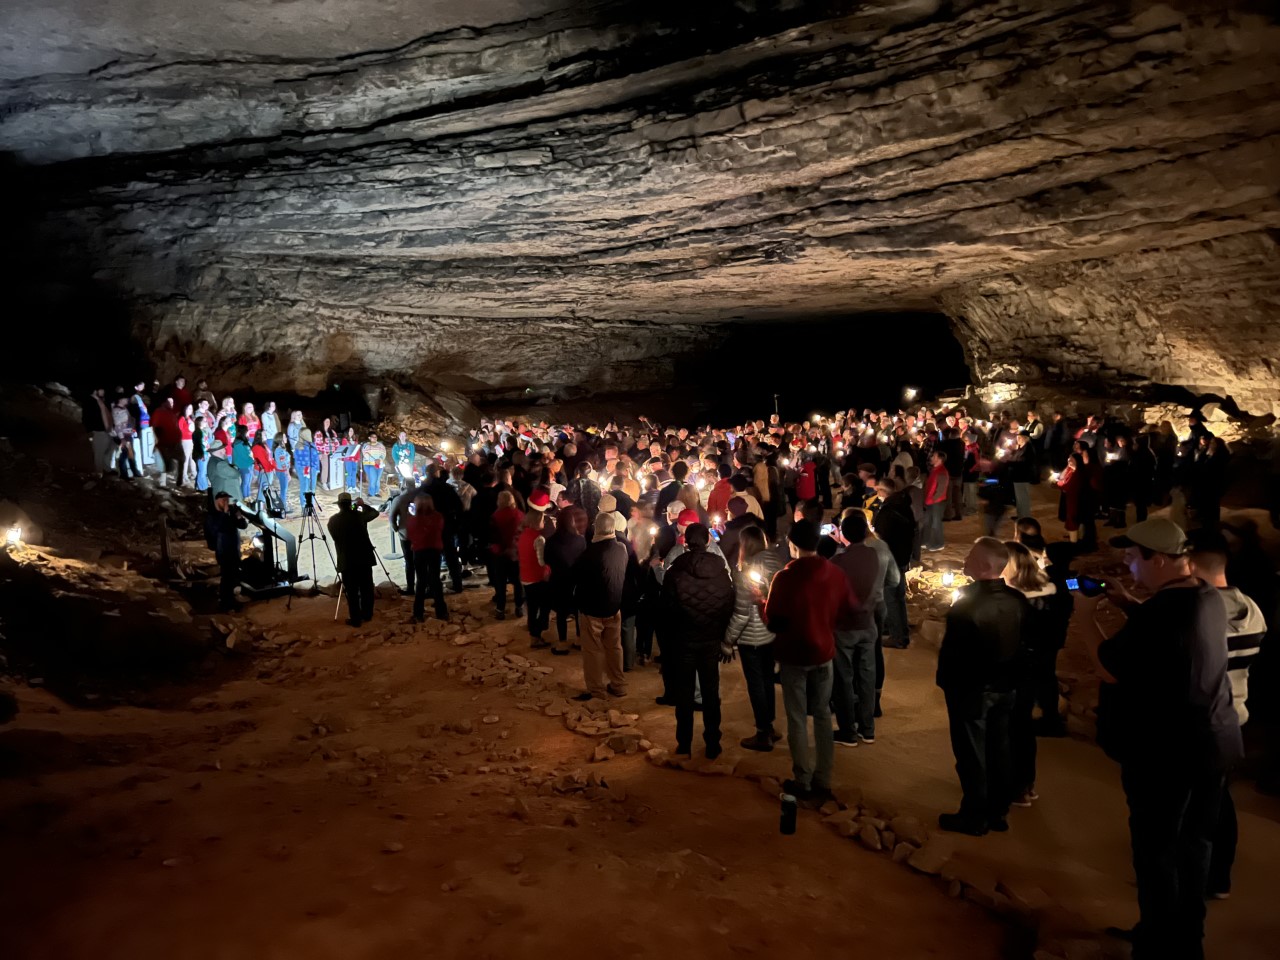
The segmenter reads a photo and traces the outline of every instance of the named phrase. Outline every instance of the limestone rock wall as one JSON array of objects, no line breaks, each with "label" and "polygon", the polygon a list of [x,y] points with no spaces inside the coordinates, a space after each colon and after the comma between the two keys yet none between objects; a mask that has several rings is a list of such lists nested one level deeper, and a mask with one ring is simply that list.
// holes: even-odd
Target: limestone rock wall
[{"label": "limestone rock wall", "polygon": [[[142,340],[165,347],[167,365],[195,362],[254,383],[306,389],[350,375],[427,377],[477,396],[506,396],[528,384],[568,390],[630,389],[673,371],[673,358],[714,345],[720,323],[844,317],[865,310],[945,308],[955,316],[978,378],[1051,376],[1208,383],[1260,405],[1279,389],[1274,289],[1280,269],[1271,232],[1280,229],[1280,28],[1256,3],[1039,0],[887,0],[880,2],[744,2],[730,4],[572,3],[520,22],[445,30],[399,46],[335,56],[185,55],[156,40],[144,54],[125,51],[91,70],[24,76],[0,83],[0,147],[24,163],[22,189],[41,199],[35,236],[56,270],[86,274],[120,292]],[[1252,339],[1223,346],[1222,330]]]}]

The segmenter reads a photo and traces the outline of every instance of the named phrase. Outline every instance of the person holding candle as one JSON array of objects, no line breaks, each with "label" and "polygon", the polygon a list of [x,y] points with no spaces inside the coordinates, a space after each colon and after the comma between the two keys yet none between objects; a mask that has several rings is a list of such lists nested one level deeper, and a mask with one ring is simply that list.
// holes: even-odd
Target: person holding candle
[{"label": "person holding candle", "polygon": [[733,576],[735,596],[734,610],[725,634],[723,653],[736,653],[740,658],[755,725],[755,734],[740,741],[740,746],[753,751],[770,752],[781,736],[774,727],[775,709],[773,634],[761,619],[760,608],[763,598],[767,596],[774,577],[783,565],[777,554],[769,548],[764,532],[753,523],[741,530]]}]

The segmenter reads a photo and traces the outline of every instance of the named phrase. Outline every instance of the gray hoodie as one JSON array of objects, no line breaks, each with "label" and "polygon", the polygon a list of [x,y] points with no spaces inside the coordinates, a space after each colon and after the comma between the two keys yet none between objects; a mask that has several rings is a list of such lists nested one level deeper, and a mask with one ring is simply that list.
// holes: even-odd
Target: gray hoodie
[{"label": "gray hoodie", "polygon": [[1218,588],[1227,610],[1228,676],[1232,692],[1232,702],[1240,724],[1244,725],[1248,718],[1248,712],[1245,705],[1248,695],[1248,671],[1261,650],[1261,644],[1266,631],[1265,619],[1255,602],[1235,587]]}]

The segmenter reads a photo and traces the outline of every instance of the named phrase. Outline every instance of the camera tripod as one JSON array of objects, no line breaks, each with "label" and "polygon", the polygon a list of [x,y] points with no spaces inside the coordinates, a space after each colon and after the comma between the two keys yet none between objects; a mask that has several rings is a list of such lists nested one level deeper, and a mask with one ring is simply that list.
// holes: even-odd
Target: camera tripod
[{"label": "camera tripod", "polygon": [[303,495],[301,526],[299,533],[299,548],[310,543],[312,590],[314,594],[320,590],[316,558],[315,542],[317,538],[323,545],[333,567],[340,586],[339,599],[341,595],[341,574],[336,572],[336,561],[322,525],[319,519],[323,514],[313,492],[307,491]]}]

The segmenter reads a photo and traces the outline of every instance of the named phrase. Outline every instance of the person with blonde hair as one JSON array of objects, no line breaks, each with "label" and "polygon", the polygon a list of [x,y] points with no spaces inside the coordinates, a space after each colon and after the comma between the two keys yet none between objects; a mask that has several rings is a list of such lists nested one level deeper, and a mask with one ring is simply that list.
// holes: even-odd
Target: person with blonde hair
[{"label": "person with blonde hair", "polygon": [[780,556],[770,549],[764,531],[755,525],[742,529],[739,539],[737,564],[733,574],[735,597],[734,608],[722,647],[722,654],[731,656],[735,652],[739,655],[756,728],[753,736],[739,741],[742,748],[769,753],[781,736],[774,727],[776,700],[774,685],[775,663],[772,644],[775,635],[764,623],[760,614],[761,601],[767,596],[774,576],[783,566]]},{"label": "person with blonde hair", "polygon": [[1009,541],[1004,544],[1010,555],[1002,576],[1006,585],[1021,593],[1028,603],[1015,679],[1014,698],[1009,728],[1012,798],[1013,806],[1028,807],[1039,798],[1035,790],[1037,747],[1033,714],[1038,692],[1053,687],[1052,707],[1056,721],[1057,699],[1056,658],[1065,641],[1073,604],[1070,594],[1059,589],[1042,570],[1034,553],[1024,543]]}]

